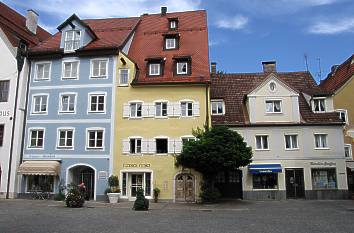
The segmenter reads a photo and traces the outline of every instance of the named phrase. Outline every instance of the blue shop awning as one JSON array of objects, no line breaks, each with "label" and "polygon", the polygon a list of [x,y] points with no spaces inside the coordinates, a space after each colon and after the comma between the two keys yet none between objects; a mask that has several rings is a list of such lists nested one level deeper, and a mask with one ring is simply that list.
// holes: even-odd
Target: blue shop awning
[{"label": "blue shop awning", "polygon": [[268,173],[278,173],[282,172],[282,169],[281,164],[252,164],[248,166],[249,171],[253,174]]}]

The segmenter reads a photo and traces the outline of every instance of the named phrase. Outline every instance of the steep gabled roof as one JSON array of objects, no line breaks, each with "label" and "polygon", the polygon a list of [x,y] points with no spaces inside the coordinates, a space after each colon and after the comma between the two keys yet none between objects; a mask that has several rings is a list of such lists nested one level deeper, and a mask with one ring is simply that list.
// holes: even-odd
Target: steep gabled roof
[{"label": "steep gabled roof", "polygon": [[348,82],[354,75],[354,54],[343,63],[337,67],[334,67],[334,68],[331,73],[328,74],[327,78],[320,83],[320,86],[325,89],[332,92],[335,92]]},{"label": "steep gabled roof", "polygon": [[0,27],[4,32],[11,43],[13,47],[17,47],[20,39],[26,42],[30,47],[34,46],[50,37],[52,35],[38,25],[36,35],[27,29],[26,24],[26,17],[25,17],[1,2],[0,3]]},{"label": "steep gabled roof", "polygon": [[[141,16],[141,21],[136,30],[133,41],[128,54],[138,64],[139,74],[132,84],[135,85],[151,85],[170,84],[193,83],[205,83],[210,81],[208,46],[208,37],[206,13],[204,10],[169,13],[165,15],[158,14],[146,15]],[[191,75],[179,76],[174,75],[174,59],[180,57],[190,57],[192,66]],[[164,59],[164,69],[163,76],[155,77],[151,77],[147,76],[147,58]],[[179,35],[179,48],[174,50],[164,50],[164,36],[171,33]],[[171,18],[178,19],[178,28],[170,32],[168,23]]]},{"label": "steep gabled roof", "polygon": [[[97,38],[92,41],[87,45],[76,51],[84,51],[102,49],[118,49],[124,46],[129,37],[133,32],[139,22],[139,17],[132,17],[130,18],[118,18],[96,19],[92,19],[80,20],[86,25],[90,28]],[[31,54],[43,54],[63,52],[60,48],[61,32],[59,32],[47,40],[41,43],[37,46],[31,49]]]},{"label": "steep gabled roof", "polygon": [[[219,74],[211,78],[211,99],[223,99],[226,107],[225,115],[212,115],[212,123],[216,125],[235,125],[239,126],[250,125],[248,113],[245,101],[247,94],[261,84],[269,74],[261,73],[253,73],[239,74]],[[330,95],[330,93],[321,89],[316,83],[309,72],[280,72],[275,73],[276,77],[288,86],[299,93],[299,106],[301,117],[301,124],[342,124],[337,114],[338,113],[313,113],[305,98],[305,94],[312,96],[319,96]],[[269,124],[283,124],[281,123],[266,123]]]}]

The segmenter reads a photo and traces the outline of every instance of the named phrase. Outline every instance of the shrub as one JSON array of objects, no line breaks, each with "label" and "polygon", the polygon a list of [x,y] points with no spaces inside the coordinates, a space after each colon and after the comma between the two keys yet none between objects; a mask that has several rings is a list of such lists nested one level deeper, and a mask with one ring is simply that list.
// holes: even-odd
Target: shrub
[{"label": "shrub", "polygon": [[66,205],[68,207],[74,208],[78,208],[82,207],[85,201],[85,197],[83,192],[80,192],[79,187],[76,185],[72,184],[68,186],[68,192],[65,199]]},{"label": "shrub", "polygon": [[139,188],[137,191],[137,197],[134,203],[133,209],[137,211],[146,210],[150,209],[149,208],[149,200],[145,198],[143,189]]},{"label": "shrub", "polygon": [[217,188],[213,187],[213,189],[211,186],[203,185],[201,189],[200,197],[203,203],[215,203],[219,199],[221,194],[220,193]]},{"label": "shrub", "polygon": [[106,189],[107,193],[118,193],[120,192],[119,185],[119,181],[117,176],[113,175],[111,175],[108,179],[108,184],[109,188]]}]

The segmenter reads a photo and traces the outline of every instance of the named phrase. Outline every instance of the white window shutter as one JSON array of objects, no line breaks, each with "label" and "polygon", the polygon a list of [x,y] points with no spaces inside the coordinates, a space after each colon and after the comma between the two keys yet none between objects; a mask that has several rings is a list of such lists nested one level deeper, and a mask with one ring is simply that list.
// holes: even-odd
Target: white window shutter
[{"label": "white window shutter", "polygon": [[156,142],[153,138],[153,140],[149,140],[148,143],[148,153],[152,154],[156,153]]},{"label": "white window shutter", "polygon": [[167,114],[169,117],[174,116],[174,104],[170,102],[167,104]]},{"label": "white window shutter", "polygon": [[194,102],[193,105],[193,115],[196,116],[200,116],[200,106],[199,102]]},{"label": "white window shutter", "polygon": [[175,102],[173,106],[174,106],[174,116],[179,116],[177,117],[181,116],[181,103],[179,102]]},{"label": "white window shutter", "polygon": [[149,113],[149,105],[147,103],[143,103],[145,104],[142,104],[142,117],[148,117]]},{"label": "white window shutter", "polygon": [[180,153],[182,152],[182,140],[178,139],[176,140],[175,141],[175,153],[179,154]]},{"label": "white window shutter", "polygon": [[124,139],[123,142],[123,147],[122,145],[123,150],[123,154],[128,154],[130,151],[130,143],[129,139]]},{"label": "white window shutter", "polygon": [[144,154],[148,153],[148,147],[149,141],[147,140],[142,140],[141,151],[142,154]]},{"label": "white window shutter", "polygon": [[151,117],[155,117],[155,110],[156,112],[155,104],[153,103],[148,103],[149,107],[149,111],[148,116]]},{"label": "white window shutter", "polygon": [[169,139],[168,142],[168,154],[172,154],[175,153],[175,140],[171,139]]},{"label": "white window shutter", "polygon": [[130,105],[128,104],[124,104],[123,107],[123,116],[124,118],[128,118],[130,115]]}]

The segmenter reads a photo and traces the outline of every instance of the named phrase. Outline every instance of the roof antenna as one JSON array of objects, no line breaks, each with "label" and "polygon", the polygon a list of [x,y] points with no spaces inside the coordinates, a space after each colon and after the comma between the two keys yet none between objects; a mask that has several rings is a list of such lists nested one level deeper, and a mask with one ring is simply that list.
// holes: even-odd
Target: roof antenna
[{"label": "roof antenna", "polygon": [[320,83],[322,78],[321,63],[321,59],[319,58],[315,59],[318,60],[319,69],[319,73],[318,71],[317,75]]},{"label": "roof antenna", "polygon": [[306,71],[309,72],[308,60],[308,56],[307,53],[304,53],[305,64],[306,66]]}]

